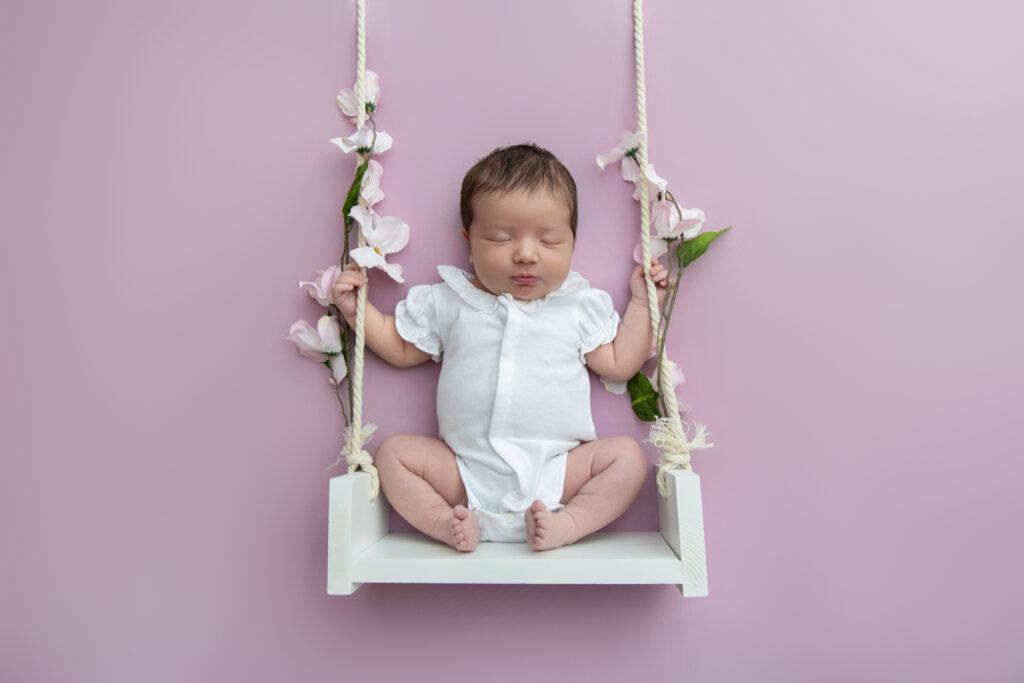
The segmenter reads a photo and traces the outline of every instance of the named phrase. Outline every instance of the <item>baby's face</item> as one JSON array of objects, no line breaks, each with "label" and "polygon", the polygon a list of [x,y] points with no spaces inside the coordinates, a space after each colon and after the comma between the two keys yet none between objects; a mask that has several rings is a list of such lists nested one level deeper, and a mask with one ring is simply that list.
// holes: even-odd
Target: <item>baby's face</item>
[{"label": "baby's face", "polygon": [[484,193],[473,199],[473,221],[468,231],[462,230],[469,243],[471,260],[476,273],[475,285],[495,295],[506,292],[521,300],[539,299],[560,287],[569,273],[574,243],[574,238],[570,224],[570,210],[565,201],[545,191],[530,193],[517,191],[502,194]]}]

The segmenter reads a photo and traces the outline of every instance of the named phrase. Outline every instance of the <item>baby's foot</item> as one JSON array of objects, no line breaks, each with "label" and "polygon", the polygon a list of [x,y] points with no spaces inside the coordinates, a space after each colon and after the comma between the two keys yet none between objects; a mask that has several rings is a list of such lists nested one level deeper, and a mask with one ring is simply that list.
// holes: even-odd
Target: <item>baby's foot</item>
[{"label": "baby's foot", "polygon": [[578,539],[575,534],[575,521],[567,514],[549,511],[541,501],[536,500],[525,513],[524,517],[527,531],[527,542],[534,550],[544,550],[556,548],[573,542]]},{"label": "baby's foot", "polygon": [[451,522],[451,540],[447,543],[458,550],[464,552],[471,552],[477,548],[480,538],[480,531],[477,518],[474,512],[461,505],[453,507],[453,514]]}]

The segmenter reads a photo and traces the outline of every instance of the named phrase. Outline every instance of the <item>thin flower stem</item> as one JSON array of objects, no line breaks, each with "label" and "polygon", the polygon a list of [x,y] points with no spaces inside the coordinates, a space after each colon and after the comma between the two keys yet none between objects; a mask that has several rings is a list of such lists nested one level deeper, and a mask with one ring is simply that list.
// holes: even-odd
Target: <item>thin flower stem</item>
[{"label": "thin flower stem", "polygon": [[[667,417],[667,408],[664,397],[663,384],[661,375],[662,362],[665,352],[665,345],[667,337],[668,325],[671,315],[670,305],[669,305],[671,292],[667,294],[661,306],[661,311],[660,324],[657,342],[657,354],[656,358],[657,366],[658,390],[659,412],[662,417]],[[668,257],[668,272],[670,284],[672,279],[672,270],[673,268],[671,242],[669,242]]]},{"label": "thin flower stem", "polygon": [[[681,284],[682,265],[681,258],[676,258],[676,269],[675,282],[667,296],[663,305],[662,320],[663,326],[660,337],[657,358],[659,373],[659,385],[662,385],[661,368],[665,353],[668,330],[674,308]],[[669,248],[670,279],[671,279],[672,253],[676,250]],[[663,405],[663,416],[668,417],[667,410]],[[659,392],[659,397],[663,397],[663,392]],[[671,384],[671,377],[667,382]],[[675,390],[670,386],[668,390]]]},{"label": "thin flower stem", "polygon": [[[342,398],[340,386],[337,383],[333,382],[333,368],[328,366],[328,370],[331,374],[332,383],[335,387],[335,393],[339,404],[340,412],[342,413],[344,422],[347,427],[349,421],[344,402]],[[331,360],[331,366],[333,363],[339,356],[334,356]],[[343,363],[344,359],[342,359]]]}]

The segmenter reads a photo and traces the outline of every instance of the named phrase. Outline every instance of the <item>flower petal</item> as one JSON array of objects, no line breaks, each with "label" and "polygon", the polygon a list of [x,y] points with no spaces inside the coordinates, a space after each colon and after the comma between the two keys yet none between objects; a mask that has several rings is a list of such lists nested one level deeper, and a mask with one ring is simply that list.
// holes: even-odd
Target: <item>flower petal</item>
[{"label": "flower petal", "polygon": [[364,175],[360,191],[360,195],[367,204],[371,206],[384,198],[384,194],[380,189],[380,183],[383,172],[383,166],[375,159],[370,159],[367,169]]},{"label": "flower petal", "polygon": [[320,287],[318,282],[306,282],[300,281],[299,284],[300,288],[304,288],[312,298],[322,305],[328,305],[323,302],[324,296],[324,292]]},{"label": "flower petal", "polygon": [[615,394],[622,394],[626,392],[627,388],[627,382],[618,382],[610,380],[604,377],[599,377],[605,389],[609,392]]},{"label": "flower petal", "polygon": [[[641,176],[639,166],[635,159],[631,157],[623,157],[621,165],[621,176],[623,180],[635,183],[639,180]],[[634,194],[634,198],[638,198],[638,194]]]},{"label": "flower petal", "polygon": [[[644,174],[652,186],[657,189],[658,192],[664,193],[667,188],[667,181],[659,176],[655,171],[653,164],[648,164]],[[652,196],[656,193],[652,190],[650,194]]]},{"label": "flower petal", "polygon": [[653,225],[655,230],[659,237],[664,238],[677,236],[679,232],[673,233],[673,230],[679,222],[679,213],[674,203],[670,201],[663,200],[655,203],[653,211]]},{"label": "flower petal", "polygon": [[329,358],[328,354],[315,350],[305,349],[299,348],[299,354],[316,362],[323,362]]},{"label": "flower petal", "polygon": [[315,361],[322,362],[328,357],[320,351],[321,341],[317,330],[304,321],[298,321],[291,326],[287,339],[296,344],[300,354]]},{"label": "flower petal", "polygon": [[336,385],[341,383],[347,375],[347,366],[342,356],[336,356],[330,359],[331,369],[331,382]]},{"label": "flower petal", "polygon": [[[391,148],[393,144],[392,136],[385,132],[377,130],[376,137],[373,147],[374,154],[379,154]],[[374,139],[371,136],[367,141],[366,146],[369,146],[370,140]]]},{"label": "flower petal", "polygon": [[680,226],[683,230],[682,234],[685,239],[692,239],[699,234],[706,218],[704,212],[699,209],[683,209]]},{"label": "flower petal", "polygon": [[627,151],[635,147],[639,147],[641,143],[646,137],[638,132],[624,132],[619,141],[618,145]]},{"label": "flower petal", "polygon": [[399,264],[395,264],[385,263],[383,266],[383,270],[393,279],[397,282],[402,283],[406,282],[403,276],[403,267]]},{"label": "flower petal", "polygon": [[396,217],[379,217],[375,222],[374,239],[372,246],[378,247],[386,254],[396,253],[405,247],[409,240],[410,230],[408,225]]},{"label": "flower petal", "polygon": [[327,353],[339,353],[341,349],[340,327],[337,318],[331,315],[325,315],[320,318],[317,325],[317,329],[320,339],[320,351]]},{"label": "flower petal", "polygon": [[337,95],[337,103],[339,107],[346,116],[352,117],[356,117],[359,109],[359,104],[353,89],[345,88]]},{"label": "flower petal", "polygon": [[321,288],[324,292],[330,292],[342,270],[341,266],[337,265],[333,265],[318,273],[318,281]]},{"label": "flower petal", "polygon": [[[356,150],[370,148],[371,144],[374,140],[373,132],[364,124],[354,133],[348,137],[331,139],[330,142],[336,145],[346,153],[349,153]],[[374,152],[383,151],[390,147],[392,143],[391,136],[385,133],[379,132],[373,145]]]},{"label": "flower petal", "polygon": [[384,256],[378,253],[373,247],[366,246],[357,248],[350,250],[350,257],[363,268],[383,267],[386,263]]},{"label": "flower petal", "polygon": [[625,150],[620,147],[614,147],[613,149],[607,152],[597,155],[596,160],[597,164],[603,171],[606,166],[623,158]]},{"label": "flower petal", "polygon": [[368,209],[361,205],[357,204],[350,209],[350,216],[359,224],[364,236],[372,235],[374,231],[373,228],[373,218],[374,214]]},{"label": "flower petal", "polygon": [[365,97],[366,101],[376,104],[380,98],[379,75],[375,72],[371,70],[366,70],[365,90],[366,88]]}]

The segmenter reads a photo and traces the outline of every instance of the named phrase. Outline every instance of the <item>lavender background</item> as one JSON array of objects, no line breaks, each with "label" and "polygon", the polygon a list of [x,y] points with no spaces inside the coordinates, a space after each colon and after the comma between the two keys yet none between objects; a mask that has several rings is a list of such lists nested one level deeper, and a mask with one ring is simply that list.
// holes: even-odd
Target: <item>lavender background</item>
[{"label": "lavender background", "polygon": [[[281,338],[295,319],[315,320],[319,308],[294,285],[334,261],[339,249],[339,208],[354,165],[326,140],[352,130],[332,101],[355,77],[354,0],[295,2],[12,1],[0,8],[0,63],[4,86],[0,285],[4,300],[0,501],[0,679],[8,681],[356,680],[620,680],[639,676],[702,681],[1020,681],[1024,673],[1018,638],[1022,600],[1020,391],[1022,203],[1021,10],[1012,2],[647,2],[649,123],[652,159],[686,205],[706,209],[709,228],[735,226],[687,276],[670,350],[688,375],[681,395],[713,433],[716,449],[695,459],[704,489],[711,597],[684,601],[672,587],[365,586],[351,598],[326,597],[327,470],[341,444],[335,407],[323,371]],[[582,188],[577,268],[624,306],[637,218],[629,187],[592,160],[635,126],[630,2],[370,1],[369,65],[383,76],[379,123],[397,142],[386,155],[382,211],[412,225],[404,286],[374,275],[372,299],[389,309],[412,284],[435,281],[436,263],[466,264],[456,216],[459,182],[471,162],[497,145],[531,140],[555,150]],[[369,362],[366,416],[388,433],[434,431],[434,366],[402,371]],[[599,434],[645,435],[624,402],[594,386]],[[615,529],[656,529],[654,478]]]}]

